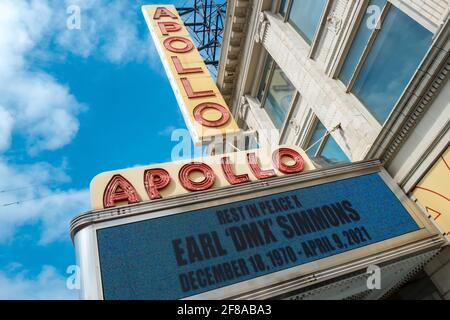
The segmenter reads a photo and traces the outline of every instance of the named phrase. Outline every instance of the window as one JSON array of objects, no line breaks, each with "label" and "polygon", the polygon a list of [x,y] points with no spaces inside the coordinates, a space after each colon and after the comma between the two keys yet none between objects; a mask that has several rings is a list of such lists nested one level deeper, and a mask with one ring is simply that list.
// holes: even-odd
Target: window
[{"label": "window", "polygon": [[280,6],[279,12],[281,16],[285,17],[288,9],[289,1],[287,0],[282,0]]},{"label": "window", "polygon": [[374,21],[372,17],[374,13],[369,8],[372,6],[376,6],[381,10],[384,6],[387,0],[370,0],[365,14],[361,22],[358,30],[355,36],[351,47],[348,53],[344,64],[342,68],[340,73],[339,78],[344,84],[348,85],[348,84],[362,54],[369,41],[369,38],[372,32],[372,29],[369,23]]},{"label": "window", "polygon": [[287,20],[305,40],[309,45],[313,42],[316,31],[319,24],[327,1],[325,0],[291,0],[287,6],[288,1],[282,1],[279,12],[282,16],[287,17]]},{"label": "window", "polygon": [[264,108],[271,119],[274,125],[277,129],[281,129],[284,123],[287,113],[288,113],[294,98],[296,92],[295,88],[285,74],[276,64],[268,55],[265,64],[257,95],[258,100],[261,102],[261,106]]},{"label": "window", "polygon": [[262,102],[264,98],[264,94],[269,78],[273,62],[273,59],[269,56],[271,55],[267,55],[261,79],[258,90],[257,97],[260,102]]},{"label": "window", "polygon": [[269,115],[277,128],[281,129],[295,94],[295,89],[294,87],[281,69],[276,65],[274,67],[272,78],[268,87],[268,94],[264,106]]},{"label": "window", "polygon": [[[407,85],[432,42],[432,33],[394,6],[387,3],[386,7],[387,13],[381,25],[381,30],[375,29],[367,32],[367,23],[363,20],[344,64],[339,78],[347,85],[349,90],[359,99],[380,123],[384,123],[399,98]],[[369,46],[367,42],[370,36],[374,37],[374,42]],[[375,4],[381,4],[386,1],[370,1]]]},{"label": "window", "polygon": [[323,161],[328,164],[335,164],[345,162],[349,162],[349,159],[339,146],[331,135],[332,134],[328,134],[327,130],[323,124],[319,121],[318,121],[312,134],[306,149],[308,154],[311,158],[315,158]]}]

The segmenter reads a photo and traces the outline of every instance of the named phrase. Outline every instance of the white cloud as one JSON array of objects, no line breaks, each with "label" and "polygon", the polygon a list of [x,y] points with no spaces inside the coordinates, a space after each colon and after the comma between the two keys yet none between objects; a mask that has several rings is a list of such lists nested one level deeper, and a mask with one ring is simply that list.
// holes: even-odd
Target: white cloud
[{"label": "white cloud", "polygon": [[42,230],[39,244],[44,245],[60,239],[69,237],[69,224],[71,219],[78,214],[87,211],[89,208],[90,199],[88,190],[69,190],[71,191],[59,192],[53,192],[49,197],[36,202],[37,211],[42,225]]},{"label": "white cloud", "polygon": [[[65,58],[69,53],[85,57],[92,56],[114,63],[123,63],[148,57],[152,53],[148,33],[143,40],[139,38],[135,11],[140,12],[138,5],[129,1],[69,0],[0,0],[0,152],[7,150],[10,146],[12,138],[17,134],[25,137],[28,154],[33,156],[44,150],[55,150],[69,144],[76,135],[79,128],[78,115],[86,107],[70,93],[70,89],[42,70],[36,69],[35,62],[40,59]],[[39,223],[41,227],[40,243],[45,244],[67,236],[69,220],[77,213],[88,209],[89,204],[88,190],[69,190],[63,191],[53,190],[48,186],[53,182],[68,181],[63,168],[56,168],[44,163],[17,167],[6,159],[0,159],[0,189],[20,189],[0,194],[0,242],[5,243],[13,238],[18,227],[25,224]],[[67,10],[68,5],[79,5],[81,10],[81,30],[70,30],[66,28]],[[2,204],[21,202],[21,205],[2,206]],[[22,186],[34,186],[23,190]]]},{"label": "white cloud", "polygon": [[80,7],[81,26],[80,30],[75,29],[71,30],[65,28],[67,16],[64,10],[59,10],[57,16],[58,26],[63,27],[60,28],[55,36],[57,44],[62,48],[73,54],[85,57],[93,55],[107,61],[114,63],[125,63],[131,61],[141,61],[148,59],[155,55],[155,49],[151,46],[150,38],[148,34],[142,37],[139,34],[137,17],[143,20],[138,3],[134,3],[127,0],[118,0],[114,1],[104,0],[65,0],[66,8],[70,5],[76,5]]},{"label": "white cloud", "polygon": [[[38,59],[59,60],[63,62],[68,53],[84,57],[94,56],[99,59],[118,64],[147,59],[149,63],[153,63],[151,57],[158,57],[147,33],[141,38],[139,34],[137,17],[141,17],[139,5],[130,1],[84,0],[67,0],[63,2],[59,0],[1,0],[0,6],[0,122],[5,121],[0,127],[0,151],[8,147],[12,130],[26,137],[28,152],[33,155],[43,150],[55,150],[68,144],[75,136],[79,127],[77,116],[86,107],[71,94],[69,88],[41,70],[36,70],[34,64]],[[66,22],[69,16],[66,10],[69,5],[78,5],[81,10],[81,29],[68,30]]]},{"label": "white cloud", "polygon": [[19,74],[12,78],[5,80],[0,91],[10,113],[17,119],[16,128],[19,132],[27,138],[28,150],[31,154],[35,154],[42,150],[55,150],[71,142],[78,130],[79,124],[76,116],[84,107],[70,94],[68,88],[57,83],[53,78],[46,74],[42,73],[33,74],[29,73],[23,76]]},{"label": "white cloud", "polygon": [[9,148],[10,144],[12,128],[13,128],[13,119],[10,113],[4,108],[0,106],[0,152]]},{"label": "white cloud", "polygon": [[[46,38],[49,32],[52,13],[47,1],[41,0],[26,1],[20,0],[1,0],[0,6],[0,151],[6,151],[10,145],[13,132],[21,135],[26,138],[28,154],[36,154],[42,150],[55,150],[69,143],[77,133],[79,124],[76,116],[83,107],[70,93],[68,88],[60,84],[51,76],[41,71],[33,70],[32,64],[27,60],[40,41]],[[60,182],[68,179],[61,168],[54,168],[45,163],[16,167],[0,158],[0,188],[10,190],[18,187],[19,190],[0,193],[0,205],[26,200],[22,205],[0,206],[0,242],[9,241],[14,235],[17,227],[27,223],[42,223],[41,244],[59,239],[63,235],[67,235],[68,221],[77,212],[72,210],[85,210],[88,199],[86,190],[62,191],[52,191],[46,185],[56,180]],[[22,186],[41,186],[20,190]],[[26,201],[34,198],[43,198],[36,201]]]},{"label": "white cloud", "polygon": [[46,1],[34,0],[35,1],[12,0],[2,0],[0,3],[0,51],[1,55],[0,64],[0,75],[4,78],[14,76],[14,73],[25,67],[25,59],[24,54],[29,50],[31,50],[42,37],[44,32],[48,29],[51,13]]},{"label": "white cloud", "polygon": [[[22,271],[10,278],[6,273],[0,271],[0,300],[17,300],[21,299],[32,300],[72,300],[78,298],[78,291],[67,289],[65,277],[59,274],[54,267],[45,265],[36,277],[28,277],[28,272]],[[15,268],[18,266],[15,263]]]},{"label": "white cloud", "polygon": [[[36,62],[50,63],[55,60],[61,63],[71,54],[86,58],[90,57],[117,64],[146,60],[152,65],[151,56],[157,56],[147,33],[141,39],[137,28],[136,9],[140,16],[139,6],[131,1],[83,0],[0,0],[0,153],[8,150],[15,135],[25,138],[28,155],[34,156],[45,150],[55,150],[69,144],[76,135],[79,128],[78,114],[87,107],[78,101],[67,85],[61,83],[47,72],[36,67]],[[53,190],[51,184],[71,181],[63,167],[54,167],[45,162],[19,166],[0,156],[0,244],[6,244],[11,242],[20,226],[31,224],[39,225],[40,234],[39,245],[68,238],[69,221],[75,214],[89,209],[89,190]],[[45,266],[37,277],[29,277],[29,273],[22,271],[20,264],[15,264],[0,272],[0,299],[71,299],[77,297],[77,291],[66,290],[66,279],[50,266]],[[81,9],[81,30],[68,30],[66,22],[68,5],[78,5]],[[16,273],[11,278],[10,273]]]},{"label": "white cloud", "polygon": [[26,138],[29,152],[34,154],[42,150],[54,150],[67,144],[72,140],[78,129],[77,115],[83,107],[70,93],[68,88],[60,84],[51,76],[41,71],[31,71],[34,66],[27,60],[37,45],[48,35],[52,13],[47,1],[39,0],[30,1],[16,0],[2,0],[0,4],[0,103],[0,122],[5,121],[6,125],[2,125],[0,130],[6,138],[0,141],[0,148],[8,146],[11,133],[14,129]]},{"label": "white cloud", "polygon": [[[0,160],[0,179],[1,183],[0,190],[5,192],[0,192],[0,243],[6,243],[14,237],[18,227],[27,224],[41,224],[41,230],[39,243],[43,245],[55,241],[68,238],[69,222],[76,214],[89,209],[89,192],[85,190],[70,190],[64,191],[52,190],[47,186],[54,183],[67,182],[69,179],[62,168],[53,167],[46,163],[23,166],[14,166]],[[17,201],[22,203],[16,205]],[[14,204],[8,206],[5,204]]]}]

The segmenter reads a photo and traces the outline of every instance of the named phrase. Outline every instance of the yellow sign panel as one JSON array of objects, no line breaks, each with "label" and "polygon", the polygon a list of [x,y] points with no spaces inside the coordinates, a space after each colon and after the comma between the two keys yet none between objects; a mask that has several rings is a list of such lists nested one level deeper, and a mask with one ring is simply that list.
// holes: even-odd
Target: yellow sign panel
[{"label": "yellow sign panel", "polygon": [[102,173],[96,176],[91,182],[90,189],[93,209],[100,209],[176,196],[186,193],[211,189],[265,179],[288,174],[293,174],[314,169],[314,165],[303,150],[295,146],[280,146],[273,149],[262,149],[237,152],[226,154],[139,167]]},{"label": "yellow sign panel", "polygon": [[412,194],[427,211],[444,233],[450,236],[450,146],[437,161],[434,165],[415,188]]},{"label": "yellow sign panel", "polygon": [[195,144],[206,143],[218,137],[237,134],[240,130],[221,94],[193,42],[176,9],[173,5],[147,5],[142,7],[143,13],[158,51],[188,128]]}]

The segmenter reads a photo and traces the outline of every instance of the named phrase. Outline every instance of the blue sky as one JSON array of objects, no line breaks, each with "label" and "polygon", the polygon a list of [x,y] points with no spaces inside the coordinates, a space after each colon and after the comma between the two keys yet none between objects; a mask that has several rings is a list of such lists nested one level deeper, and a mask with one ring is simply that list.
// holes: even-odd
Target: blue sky
[{"label": "blue sky", "polygon": [[[78,291],[66,289],[67,267],[75,263],[74,250],[68,234],[68,222],[78,213],[89,209],[89,181],[99,172],[138,165],[169,161],[172,147],[177,143],[171,140],[171,130],[186,127],[148,31],[139,6],[153,1],[114,0],[0,0],[0,299],[34,299],[77,298]],[[67,7],[71,5],[78,5],[81,10],[81,30],[67,30]],[[171,1],[178,5],[185,1]],[[19,204],[7,205],[19,201],[24,201]]]}]

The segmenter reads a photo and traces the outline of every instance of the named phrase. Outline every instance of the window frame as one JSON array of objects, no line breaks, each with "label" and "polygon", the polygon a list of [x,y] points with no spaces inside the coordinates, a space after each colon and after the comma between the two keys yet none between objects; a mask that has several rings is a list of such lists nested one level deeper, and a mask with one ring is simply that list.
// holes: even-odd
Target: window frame
[{"label": "window frame", "polygon": [[[294,88],[295,92],[291,101],[289,105],[288,110],[282,124],[280,128],[277,128],[275,124],[267,111],[264,107],[268,96],[269,90],[277,64],[273,58],[272,58],[268,52],[265,52],[264,58],[262,59],[262,63],[259,70],[263,70],[269,57],[272,61],[269,70],[267,81],[263,90],[263,94],[261,100],[257,97],[261,82],[264,75],[262,71],[260,73],[258,76],[258,80],[255,84],[254,95],[256,99],[260,104],[260,108],[264,110],[269,118],[274,127],[282,133],[285,131],[288,124],[288,120],[290,117],[297,101],[298,101],[299,97],[299,93],[292,82],[289,80]],[[279,137],[281,138],[282,134]]]},{"label": "window frame", "polygon": [[301,96],[298,90],[296,89],[294,96],[288,109],[288,111],[285,118],[281,128],[280,129],[280,135],[279,142],[281,143],[285,137],[291,120],[293,115],[293,113],[297,105],[297,103],[301,103]]},{"label": "window frame", "polygon": [[[314,118],[311,124],[308,135],[305,145],[305,153],[307,149],[311,147],[311,140],[315,131],[320,123],[321,123],[320,119],[315,115],[314,114]],[[326,127],[322,124],[326,130],[324,136],[321,137],[322,141],[319,144],[316,151],[313,156],[314,157],[318,157],[323,150],[326,143],[331,135]]]},{"label": "window frame", "polygon": [[[272,81],[275,69],[275,66],[276,64],[272,57],[271,60],[272,58],[271,64],[269,68],[269,71],[266,84],[265,85],[263,90],[263,94],[261,100],[259,101],[260,103],[260,107],[263,108],[267,99],[269,89],[271,81]],[[261,74],[261,76],[259,80],[259,84],[261,84],[263,74]],[[265,64],[269,55],[268,53],[265,59],[264,66],[265,68]]]},{"label": "window frame", "polygon": [[321,155],[324,150],[326,145],[331,137],[338,146],[342,152],[347,158],[349,162],[352,162],[351,158],[338,143],[330,131],[320,120],[313,112],[311,121],[308,128],[308,132],[302,144],[305,151],[307,153],[307,149],[311,147],[311,140],[313,136],[315,131],[320,123],[326,130],[324,134],[320,139],[322,139],[318,146],[316,151],[312,157],[316,158],[319,157],[324,157]]},{"label": "window frame", "polygon": [[289,2],[286,9],[286,13],[284,16],[280,13],[281,5],[281,0],[279,2],[277,10],[277,14],[282,18],[283,22],[288,24],[291,29],[298,35],[310,48],[308,55],[309,58],[313,58],[317,50],[320,41],[319,40],[320,36],[322,33],[326,24],[327,17],[331,10],[333,4],[333,0],[326,0],[324,7],[313,37],[310,44],[295,28],[290,21],[289,23],[289,18],[291,13],[293,2],[295,0],[285,0]]},{"label": "window frame", "polygon": [[287,22],[288,18],[288,14],[290,13],[291,3],[292,5],[292,0],[286,0],[287,2],[287,6],[285,15],[283,16],[280,11],[281,9],[282,0],[279,0],[277,4],[275,13],[284,21],[282,22]]},{"label": "window frame", "polygon": [[[346,93],[351,93],[351,92],[371,50],[374,44],[379,33],[383,27],[383,23],[392,5],[390,1],[387,0],[380,13],[380,17],[378,18],[377,25],[372,31],[360,57],[358,61],[347,85],[343,84],[346,86]],[[354,37],[356,34],[361,25],[365,13],[368,7],[368,1],[367,4],[363,6],[361,21],[355,25]],[[342,61],[342,66],[343,66],[348,56],[348,51]],[[349,51],[353,42],[354,36],[349,47]],[[340,69],[339,75],[341,71]]]},{"label": "window frame", "polygon": [[[369,6],[371,0],[364,0],[357,10],[357,20],[349,28],[350,35],[345,39],[345,44],[340,55],[337,59],[338,63],[331,75],[332,78],[338,81],[339,86],[344,89],[347,94],[349,94],[357,100],[359,110],[364,110],[364,114],[369,118],[371,122],[374,122],[382,128],[390,121],[392,115],[399,112],[399,108],[398,104],[409,87],[410,83],[405,86],[403,92],[388,114],[383,122],[378,121],[368,105],[367,107],[357,94],[353,93],[353,89],[376,41],[380,32],[385,27],[384,23],[390,11],[394,8],[400,11],[432,34],[432,43],[437,35],[426,23],[419,19],[424,17],[422,14],[414,12],[409,7],[402,5],[398,5],[399,2],[392,0],[387,0],[382,8],[377,22],[377,26],[372,30],[365,46],[355,66],[347,85],[339,78],[356,36]],[[418,70],[422,63],[427,59],[430,49],[428,49],[422,59],[417,66]],[[412,75],[409,81],[411,81],[417,76],[417,69]]]}]

